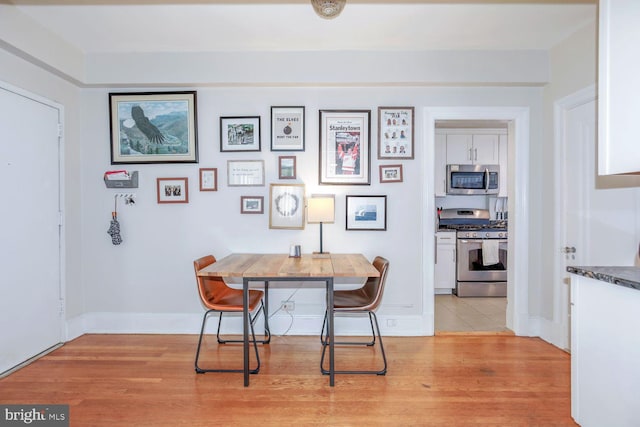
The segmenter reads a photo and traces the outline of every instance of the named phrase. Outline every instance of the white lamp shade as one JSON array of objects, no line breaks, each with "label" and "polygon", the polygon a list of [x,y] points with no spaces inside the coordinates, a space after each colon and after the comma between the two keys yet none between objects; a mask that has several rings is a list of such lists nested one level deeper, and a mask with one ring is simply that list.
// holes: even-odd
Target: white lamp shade
[{"label": "white lamp shade", "polygon": [[333,195],[329,195],[327,196],[313,196],[307,200],[307,223],[333,223],[335,220],[335,199]]}]

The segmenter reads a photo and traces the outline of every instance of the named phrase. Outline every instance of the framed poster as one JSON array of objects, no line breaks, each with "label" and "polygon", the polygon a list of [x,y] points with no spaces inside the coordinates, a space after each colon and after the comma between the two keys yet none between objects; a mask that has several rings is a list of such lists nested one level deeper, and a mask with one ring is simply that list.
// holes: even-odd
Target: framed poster
[{"label": "framed poster", "polygon": [[176,163],[198,163],[196,109],[196,91],[180,92],[109,93],[110,128],[111,138],[111,164]]},{"label": "framed poster", "polygon": [[271,151],[304,151],[305,147],[305,106],[291,107],[281,107],[271,106]]},{"label": "framed poster", "polygon": [[414,107],[378,107],[378,159],[414,159]]},{"label": "framed poster", "polygon": [[199,177],[200,191],[217,191],[217,168],[199,168]]},{"label": "framed poster", "polygon": [[260,138],[260,116],[250,117],[220,117],[220,152],[261,151]]},{"label": "framed poster", "polygon": [[244,161],[238,160],[227,160],[227,170],[228,186],[265,186],[264,160],[248,160]]},{"label": "framed poster", "polygon": [[400,163],[395,165],[379,165],[379,177],[380,183],[403,182],[403,167]]},{"label": "framed poster", "polygon": [[270,189],[270,204],[269,229],[304,229],[304,217],[305,205],[304,200],[305,188],[304,184],[271,184]]},{"label": "framed poster", "polygon": [[263,206],[264,198],[263,196],[241,196],[241,214],[263,214],[264,210]]},{"label": "framed poster", "polygon": [[157,203],[161,204],[166,203],[188,203],[188,178],[184,177],[179,178],[157,178]]},{"label": "framed poster", "polygon": [[373,230],[382,231],[386,230],[386,224],[387,220],[386,213],[386,196],[352,196],[346,195],[346,230]]},{"label": "framed poster", "polygon": [[279,156],[278,163],[279,179],[296,179],[296,173],[297,175],[296,166],[296,156]]},{"label": "framed poster", "polygon": [[319,110],[319,135],[320,139],[319,148],[319,184],[328,184],[370,185],[370,110]]}]

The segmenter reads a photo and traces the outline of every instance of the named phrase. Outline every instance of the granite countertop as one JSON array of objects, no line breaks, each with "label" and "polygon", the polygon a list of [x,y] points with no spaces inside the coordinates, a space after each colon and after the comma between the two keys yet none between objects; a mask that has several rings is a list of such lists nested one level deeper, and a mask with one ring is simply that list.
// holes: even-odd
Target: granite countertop
[{"label": "granite countertop", "polygon": [[640,290],[640,267],[624,266],[616,267],[618,266],[568,266],[567,271],[571,273],[625,287]]}]

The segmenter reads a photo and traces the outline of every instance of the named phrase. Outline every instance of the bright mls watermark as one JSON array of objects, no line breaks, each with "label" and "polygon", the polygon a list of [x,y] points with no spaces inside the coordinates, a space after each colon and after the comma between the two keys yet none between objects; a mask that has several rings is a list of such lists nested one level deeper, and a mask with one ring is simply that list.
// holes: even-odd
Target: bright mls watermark
[{"label": "bright mls watermark", "polygon": [[69,427],[69,405],[0,405],[0,427],[11,426],[22,426],[27,425],[41,427]]}]

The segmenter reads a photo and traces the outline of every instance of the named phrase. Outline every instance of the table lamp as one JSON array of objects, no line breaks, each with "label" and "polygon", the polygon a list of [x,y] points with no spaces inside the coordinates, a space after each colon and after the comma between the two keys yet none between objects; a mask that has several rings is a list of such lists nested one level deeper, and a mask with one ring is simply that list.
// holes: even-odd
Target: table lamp
[{"label": "table lamp", "polygon": [[307,223],[320,223],[320,254],[323,254],[323,229],[323,223],[333,223],[335,220],[335,195],[312,195],[307,201]]}]

